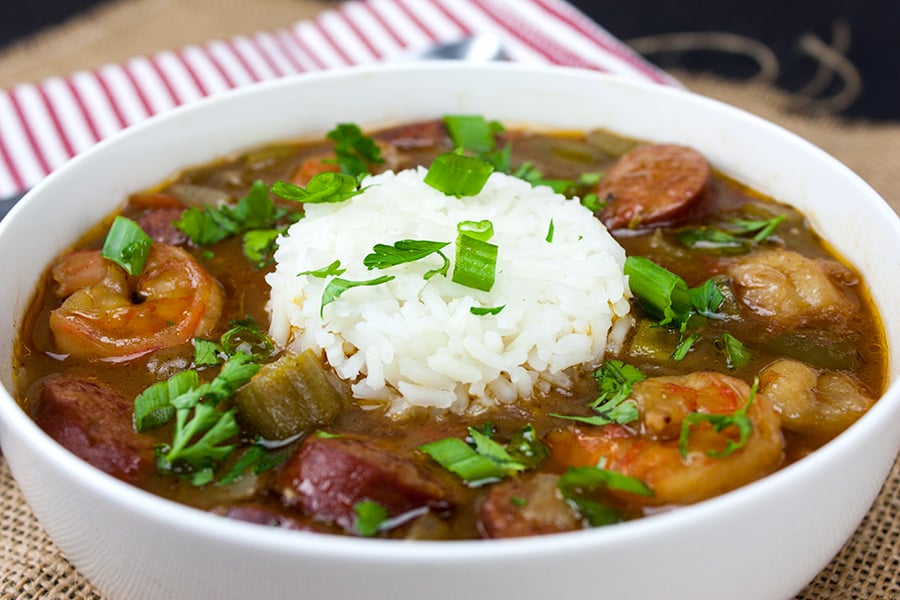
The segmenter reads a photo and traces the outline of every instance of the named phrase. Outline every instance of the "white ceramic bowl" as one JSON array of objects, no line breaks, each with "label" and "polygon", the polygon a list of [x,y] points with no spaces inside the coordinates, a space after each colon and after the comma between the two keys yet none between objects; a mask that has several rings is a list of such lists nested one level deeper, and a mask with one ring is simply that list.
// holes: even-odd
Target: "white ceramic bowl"
[{"label": "white ceramic bowl", "polygon": [[[136,127],[78,157],[40,184],[0,225],[0,314],[8,315],[0,325],[0,438],[4,455],[38,519],[74,565],[112,599],[281,598],[452,599],[609,598],[775,599],[792,597],[824,567],[861,521],[883,482],[900,446],[900,322],[891,312],[900,300],[900,220],[881,198],[849,170],[818,149],[775,126],[730,107],[674,89],[655,87],[584,71],[510,65],[431,64],[361,69],[304,76],[262,85],[194,105]],[[41,270],[85,230],[120,205],[126,194],[164,179],[182,167],[203,163],[232,151],[304,133],[323,133],[342,120],[371,125],[439,116],[451,112],[477,113],[493,118],[565,128],[604,127],[630,137],[688,144],[701,150],[721,172],[805,211],[816,229],[865,274],[885,322],[890,349],[890,389],[860,421],[816,453],[767,478],[717,498],[667,514],[590,531],[506,541],[406,542],[347,538],[284,531],[230,521],[166,501],[115,480],[74,457],[41,432],[10,397],[13,341]]]}]

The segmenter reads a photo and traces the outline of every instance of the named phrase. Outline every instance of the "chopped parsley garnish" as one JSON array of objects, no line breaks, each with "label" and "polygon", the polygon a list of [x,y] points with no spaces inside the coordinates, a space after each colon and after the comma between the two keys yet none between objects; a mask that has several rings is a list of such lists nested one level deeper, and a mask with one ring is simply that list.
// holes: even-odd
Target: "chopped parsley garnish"
[{"label": "chopped parsley garnish", "polygon": [[706,226],[686,229],[678,233],[677,237],[682,244],[693,249],[710,250],[731,254],[740,254],[749,252],[753,244],[758,244],[769,238],[781,222],[785,220],[785,215],[779,215],[770,219],[732,219],[722,226]]},{"label": "chopped parsley garnish", "polygon": [[357,178],[349,174],[326,171],[316,174],[307,184],[305,188],[285,181],[276,181],[272,186],[272,193],[281,198],[306,204],[322,204],[343,202],[361,193],[366,188],[360,188]]},{"label": "chopped parsley garnish", "polygon": [[688,291],[692,307],[699,315],[710,318],[716,318],[718,315],[718,310],[721,306],[724,300],[724,296],[719,287],[713,279],[708,279],[702,284],[694,288],[690,288]]},{"label": "chopped parsley garnish", "polygon": [[507,445],[508,454],[515,460],[523,464],[529,469],[537,467],[545,458],[549,457],[550,453],[547,447],[538,437],[537,433],[532,424],[529,423],[514,434]]},{"label": "chopped parsley garnish", "polygon": [[280,218],[286,214],[284,210],[276,207],[270,197],[268,187],[261,181],[256,181],[245,196],[232,206],[212,207],[207,208],[191,207],[183,212],[180,220],[173,224],[188,236],[193,243],[201,246],[214,244],[231,235],[235,235],[251,230],[269,228]]},{"label": "chopped parsley garnish", "polygon": [[702,423],[709,423],[713,428],[715,432],[721,432],[730,427],[736,427],[740,438],[736,441],[730,439],[726,440],[726,446],[722,451],[711,450],[706,452],[707,456],[715,458],[723,458],[745,446],[752,432],[753,427],[747,412],[755,397],[758,389],[759,379],[755,378],[746,403],[730,415],[712,414],[695,412],[686,415],[683,421],[679,441],[679,451],[683,459],[688,457],[689,449],[689,439],[692,427]]},{"label": "chopped parsley garnish", "polygon": [[558,480],[557,487],[564,498],[576,505],[589,525],[596,527],[612,524],[621,521],[622,517],[618,511],[595,498],[606,489],[621,491],[648,497],[653,496],[653,491],[640,480],[617,472],[598,467],[570,467]]},{"label": "chopped parsley garnish", "polygon": [[218,485],[228,485],[237,481],[243,477],[247,472],[252,470],[253,474],[260,474],[286,461],[288,457],[287,452],[274,452],[259,444],[254,444],[245,450],[234,464],[217,482]]},{"label": "chopped parsley garnish", "polygon": [[243,250],[244,254],[248,259],[259,267],[265,266],[269,261],[273,253],[278,236],[283,234],[287,231],[287,227],[275,229],[261,229],[248,231],[244,234],[243,245]]},{"label": "chopped parsley garnish", "polygon": [[175,424],[172,443],[157,446],[157,465],[160,472],[191,473],[194,484],[201,485],[210,482],[215,467],[233,451],[234,445],[224,443],[241,432],[236,422],[234,408],[222,410],[218,407],[230,398],[237,389],[249,381],[259,368],[250,355],[239,353],[226,362],[217,376],[209,383],[200,383],[197,371],[188,370],[178,373],[166,381],[152,385],[134,400],[135,428],[141,432],[163,425],[174,416]]},{"label": "chopped parsley garnish", "polygon": [[494,307],[470,307],[470,313],[477,316],[496,315],[500,313],[505,307],[505,305]]},{"label": "chopped parsley garnish", "polygon": [[323,291],[320,310],[320,316],[322,315],[325,306],[333,302],[346,291],[353,288],[363,286],[374,286],[389,282],[395,278],[394,276],[383,276],[362,281],[352,281],[336,277],[330,280]]},{"label": "chopped parsley garnish", "polygon": [[690,350],[699,338],[696,334],[692,334],[681,340],[672,355],[672,359],[679,362],[685,358]]},{"label": "chopped parsley garnish", "polygon": [[338,276],[347,271],[343,268],[341,266],[340,260],[336,260],[326,266],[320,269],[304,271],[297,274],[297,276],[310,276],[318,278],[326,278],[330,276]]},{"label": "chopped parsley garnish", "polygon": [[181,218],[174,222],[175,227],[183,232],[194,244],[202,246],[215,244],[230,236],[244,234],[243,252],[251,261],[260,266],[264,265],[270,259],[278,235],[286,231],[286,227],[275,227],[282,220],[292,221],[301,217],[296,213],[289,214],[285,209],[276,207],[270,196],[268,187],[261,181],[256,181],[245,196],[232,206],[210,207],[206,208],[192,207],[183,211]]},{"label": "chopped parsley garnish", "polygon": [[494,168],[491,164],[478,158],[455,153],[445,153],[435,158],[424,178],[424,183],[445,194],[459,197],[477,195],[483,188]]},{"label": "chopped parsley garnish", "polygon": [[618,360],[608,360],[599,368],[595,371],[593,375],[599,386],[599,395],[590,405],[594,415],[588,417],[554,414],[550,416],[562,418],[599,426],[614,423],[627,424],[639,419],[639,412],[635,402],[627,399],[632,391],[633,384],[643,381],[646,377],[640,370],[633,366]]},{"label": "chopped parsley garnish", "polygon": [[359,535],[366,537],[371,537],[378,533],[388,517],[387,510],[380,504],[374,501],[368,500],[362,500],[353,505],[353,509],[356,516],[354,523],[354,528]]},{"label": "chopped parsley garnish", "polygon": [[716,339],[714,343],[717,349],[725,353],[726,359],[726,364],[729,369],[741,368],[751,362],[752,356],[748,348],[738,339],[728,332],[724,332]]},{"label": "chopped parsley garnish", "polygon": [[376,244],[373,248],[373,252],[364,257],[363,264],[369,269],[383,269],[405,263],[417,261],[435,253],[439,255],[443,260],[442,266],[424,273],[425,280],[437,274],[446,275],[450,265],[450,261],[440,250],[450,243],[421,240],[399,240],[391,246],[383,244]]},{"label": "chopped parsley garnish", "polygon": [[105,258],[112,261],[121,267],[130,275],[140,275],[143,271],[153,242],[149,235],[134,221],[122,216],[116,216],[107,234],[100,254]]},{"label": "chopped parsley garnish", "polygon": [[230,329],[223,333],[218,342],[198,338],[194,338],[193,342],[195,350],[193,363],[197,366],[211,366],[216,365],[239,353],[247,354],[259,361],[264,361],[270,357],[274,348],[274,343],[270,337],[262,331],[253,319],[248,319],[230,321]]},{"label": "chopped parsley garnish", "polygon": [[335,142],[334,152],[335,159],[327,159],[323,162],[334,162],[340,167],[341,172],[357,178],[369,172],[369,165],[384,163],[380,149],[373,139],[363,134],[359,127],[355,124],[349,123],[339,124],[325,136]]}]

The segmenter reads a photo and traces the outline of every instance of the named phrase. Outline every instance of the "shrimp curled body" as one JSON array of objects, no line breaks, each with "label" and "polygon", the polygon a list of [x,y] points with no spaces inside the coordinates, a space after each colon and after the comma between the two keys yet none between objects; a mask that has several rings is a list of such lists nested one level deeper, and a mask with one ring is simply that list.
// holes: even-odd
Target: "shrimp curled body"
[{"label": "shrimp curled body", "polygon": [[579,427],[551,435],[550,444],[556,459],[571,466],[585,466],[602,462],[604,467],[641,480],[653,490],[654,496],[637,500],[649,505],[688,504],[709,498],[744,485],[775,470],[782,460],[783,439],[778,415],[765,395],[757,394],[746,410],[753,429],[742,448],[724,453],[728,440],[737,441],[737,427],[727,427],[717,432],[708,422],[691,427],[687,456],[682,456],[679,445],[683,422],[689,414],[731,415],[745,405],[752,391],[744,381],[719,373],[698,372],[682,376],[662,376],[647,379],[634,385],[630,399],[636,403],[640,414],[639,420],[624,427],[620,425],[610,425],[588,430]]},{"label": "shrimp curled body", "polygon": [[57,347],[61,352],[81,358],[117,361],[132,359],[159,349],[179,345],[211,331],[222,312],[223,294],[219,284],[189,253],[180,248],[164,244],[155,244],[151,247],[143,274],[136,277],[129,276],[121,267],[102,257],[99,250],[73,251],[52,269],[52,276],[58,285],[57,294],[65,300],[50,315],[50,326]]}]

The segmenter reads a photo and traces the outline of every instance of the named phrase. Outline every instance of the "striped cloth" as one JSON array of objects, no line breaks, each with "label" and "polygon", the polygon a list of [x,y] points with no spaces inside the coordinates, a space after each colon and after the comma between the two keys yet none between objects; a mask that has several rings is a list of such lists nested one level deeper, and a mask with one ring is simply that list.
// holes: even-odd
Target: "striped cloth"
[{"label": "striped cloth", "polygon": [[625,75],[663,84],[675,84],[674,80],[635,54],[621,42],[564,0],[351,0],[286,28],[193,45],[65,76],[0,91],[0,199],[31,187],[79,152],[122,129],[180,105],[260,81],[301,73],[389,60],[434,45],[488,32],[500,39],[509,60],[580,67]]}]

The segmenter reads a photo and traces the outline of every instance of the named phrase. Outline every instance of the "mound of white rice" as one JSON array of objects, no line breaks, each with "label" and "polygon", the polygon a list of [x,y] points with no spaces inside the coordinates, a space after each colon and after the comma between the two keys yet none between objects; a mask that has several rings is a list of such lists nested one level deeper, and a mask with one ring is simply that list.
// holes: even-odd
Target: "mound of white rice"
[{"label": "mound of white rice", "polygon": [[[611,329],[629,310],[627,281],[622,272],[626,254],[589,210],[546,187],[534,187],[521,179],[494,172],[478,196],[458,198],[445,195],[424,183],[425,168],[368,177],[365,192],[341,204],[306,205],[306,217],[295,223],[278,243],[275,271],[266,277],[272,289],[268,307],[271,317],[270,335],[280,344],[297,351],[312,348],[323,353],[339,375],[352,383],[353,395],[364,404],[387,404],[391,414],[400,416],[413,405],[473,413],[493,404],[530,398],[536,389],[570,385],[564,369],[602,359]],[[499,247],[495,283],[489,293],[451,282],[458,222],[491,220],[495,233],[489,241]],[[441,265],[439,255],[381,270],[367,270],[362,261],[377,243],[390,245],[405,239],[451,242],[442,252],[452,261],[447,277],[437,275],[426,281],[422,274]],[[396,276],[389,283],[351,288],[322,309],[322,292],[330,279],[297,274],[322,268],[338,260],[346,271],[339,277],[357,282],[385,275]],[[469,308],[505,306],[497,315],[476,316]],[[553,241],[546,241],[553,222]]]}]

